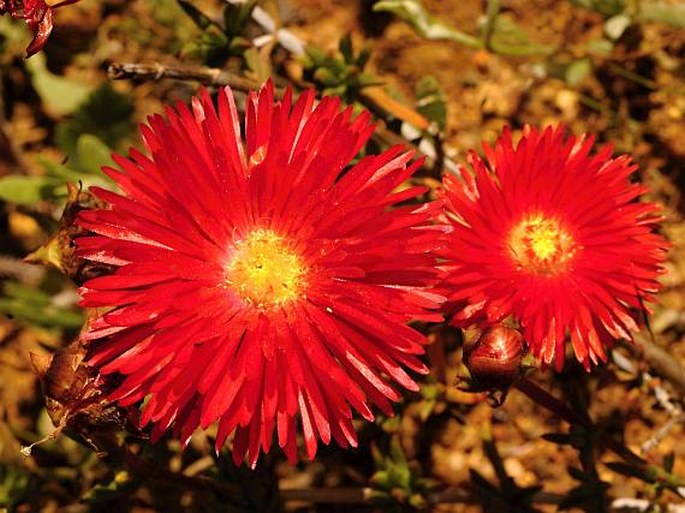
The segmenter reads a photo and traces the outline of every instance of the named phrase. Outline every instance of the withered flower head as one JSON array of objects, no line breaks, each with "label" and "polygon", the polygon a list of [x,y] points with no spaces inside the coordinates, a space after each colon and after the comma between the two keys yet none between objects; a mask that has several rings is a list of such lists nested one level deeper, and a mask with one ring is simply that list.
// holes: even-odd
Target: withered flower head
[{"label": "withered flower head", "polygon": [[0,0],[0,15],[7,13],[14,19],[23,19],[33,34],[33,38],[26,50],[26,57],[28,58],[41,50],[45,45],[53,28],[53,13],[54,9],[67,5],[75,3],[80,0],[65,0],[49,4],[42,0]]}]

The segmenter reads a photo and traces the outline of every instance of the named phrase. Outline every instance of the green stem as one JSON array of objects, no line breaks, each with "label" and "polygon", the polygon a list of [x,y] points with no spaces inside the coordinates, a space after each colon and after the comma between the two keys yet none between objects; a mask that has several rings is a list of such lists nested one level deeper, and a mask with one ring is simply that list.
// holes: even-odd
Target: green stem
[{"label": "green stem", "polygon": [[[539,404],[570,424],[580,426],[589,431],[593,431],[597,428],[591,421],[582,419],[575,414],[566,404],[527,378],[523,378],[517,382],[514,386],[535,402]],[[623,444],[611,437],[605,435],[601,435],[601,444],[626,461],[636,465],[643,466],[647,465],[647,461],[636,454]]]},{"label": "green stem", "polygon": [[563,402],[527,378],[523,378],[515,383],[514,387],[521,391],[533,401],[559,416],[560,418],[573,425],[579,425],[587,428],[589,425],[581,419]]}]

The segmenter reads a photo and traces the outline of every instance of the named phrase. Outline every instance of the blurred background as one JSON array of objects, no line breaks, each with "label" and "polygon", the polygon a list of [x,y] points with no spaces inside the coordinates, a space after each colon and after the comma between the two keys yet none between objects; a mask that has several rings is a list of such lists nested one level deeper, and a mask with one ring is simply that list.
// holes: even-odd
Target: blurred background
[{"label": "blurred background", "polygon": [[[171,101],[188,100],[203,82],[211,86],[221,82],[205,68],[220,68],[229,77],[243,76],[257,84],[271,76],[279,86],[313,87],[323,94],[336,94],[378,116],[380,130],[368,148],[374,150],[399,141],[414,145],[430,158],[416,180],[432,186],[484,140],[492,143],[503,126],[565,124],[576,134],[586,132],[632,156],[641,168],[636,177],[651,187],[649,198],[664,206],[664,233],[673,243],[659,300],[643,337],[666,351],[672,363],[685,366],[685,163],[685,3],[668,0],[338,0],[228,1],[196,0],[86,0],[54,9],[54,29],[42,53],[23,59],[32,34],[23,20],[0,16],[0,497],[0,512],[173,512],[522,511],[685,511],[685,451],[682,402],[685,379],[667,379],[636,351],[619,344],[608,363],[589,375],[570,364],[562,374],[537,372],[535,381],[592,421],[592,429],[572,426],[514,389],[497,409],[484,393],[468,393],[455,387],[461,356],[461,335],[447,327],[423,326],[433,341],[428,356],[432,369],[418,393],[406,396],[392,419],[380,416],[375,424],[360,423],[360,448],[351,452],[325,446],[314,461],[291,466],[277,450],[261,461],[256,471],[233,467],[229,457],[212,453],[212,432],[196,434],[185,452],[170,438],[151,446],[141,437],[118,432],[105,406],[78,403],[86,379],[76,374],[44,374],[51,355],[73,341],[84,320],[74,283],[55,268],[27,264],[21,259],[43,246],[33,259],[56,262],[49,249],[68,242],[69,233],[59,221],[67,201],[78,196],[66,183],[112,187],[99,168],[112,162],[109,154],[140,145],[136,125]],[[608,450],[601,437],[608,434],[642,459]],[[111,446],[125,447],[126,457],[98,454],[104,431]],[[22,452],[21,448],[48,436],[61,419],[65,433]]]}]

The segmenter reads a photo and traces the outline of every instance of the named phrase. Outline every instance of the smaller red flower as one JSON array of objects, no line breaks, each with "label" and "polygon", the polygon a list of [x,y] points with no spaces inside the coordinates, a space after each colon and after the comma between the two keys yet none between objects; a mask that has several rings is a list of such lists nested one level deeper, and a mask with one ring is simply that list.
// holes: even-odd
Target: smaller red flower
[{"label": "smaller red flower", "polygon": [[65,0],[48,6],[44,0],[0,0],[0,15],[7,13],[14,19],[24,19],[33,34],[33,38],[26,50],[26,58],[30,57],[39,51],[44,47],[53,28],[53,10],[59,7],[75,3],[79,0]]},{"label": "smaller red flower", "polygon": [[487,326],[510,316],[519,322],[532,352],[546,364],[554,362],[557,369],[563,368],[566,340],[570,338],[577,358],[588,370],[591,364],[607,360],[605,349],[617,338],[631,339],[630,331],[637,331],[641,311],[659,289],[657,278],[663,271],[662,265],[668,243],[654,231],[662,217],[656,204],[638,201],[638,197],[649,189],[643,185],[631,182],[630,177],[637,167],[627,155],[612,158],[610,146],[591,156],[594,137],[565,137],[563,127],[549,127],[542,131],[527,126],[518,145],[513,144],[511,131],[506,128],[493,148],[484,144],[486,162],[472,152],[468,157],[474,173],[462,168],[458,176],[445,177],[442,195],[454,230],[445,256],[449,264],[445,279],[449,307],[457,310],[452,322],[459,326],[478,324]]}]

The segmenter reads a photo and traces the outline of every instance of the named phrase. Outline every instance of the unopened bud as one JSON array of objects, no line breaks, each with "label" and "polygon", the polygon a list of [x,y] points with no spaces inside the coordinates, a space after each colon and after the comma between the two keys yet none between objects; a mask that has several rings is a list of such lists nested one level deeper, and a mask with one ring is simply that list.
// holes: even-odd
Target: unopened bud
[{"label": "unopened bud", "polygon": [[469,372],[472,380],[482,389],[498,389],[507,388],[521,376],[521,366],[525,344],[523,336],[518,330],[500,324],[486,328],[476,340],[464,348],[463,361]]},{"label": "unopened bud", "polygon": [[29,255],[23,260],[28,263],[47,265],[56,268],[79,285],[91,278],[112,272],[112,268],[104,264],[97,264],[78,257],[75,252],[74,239],[89,233],[74,222],[80,211],[102,208],[103,203],[87,191],[83,190],[71,183],[67,183],[68,197],[61,219],[59,231],[42,246]]}]

